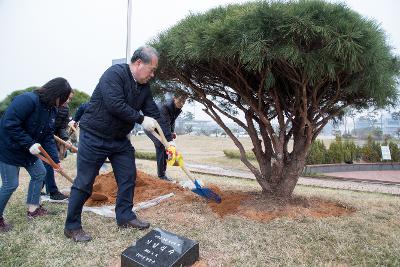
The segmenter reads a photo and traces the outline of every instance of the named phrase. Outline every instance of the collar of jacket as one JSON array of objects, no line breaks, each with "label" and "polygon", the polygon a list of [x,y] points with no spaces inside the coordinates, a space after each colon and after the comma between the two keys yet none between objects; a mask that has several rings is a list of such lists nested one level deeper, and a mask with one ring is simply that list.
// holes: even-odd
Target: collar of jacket
[{"label": "collar of jacket", "polygon": [[133,74],[131,71],[129,64],[126,64],[130,78],[133,79],[133,80],[136,84],[137,86],[138,83]]}]

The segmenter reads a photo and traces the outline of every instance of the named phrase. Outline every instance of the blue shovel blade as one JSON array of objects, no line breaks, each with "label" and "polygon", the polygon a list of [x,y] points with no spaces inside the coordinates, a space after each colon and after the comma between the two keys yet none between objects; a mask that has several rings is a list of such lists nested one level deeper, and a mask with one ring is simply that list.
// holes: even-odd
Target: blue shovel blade
[{"label": "blue shovel blade", "polygon": [[198,181],[196,179],[194,183],[196,187],[196,189],[192,189],[193,192],[197,194],[210,200],[213,200],[218,203],[221,203],[222,200],[221,197],[210,189],[208,188],[202,188]]}]

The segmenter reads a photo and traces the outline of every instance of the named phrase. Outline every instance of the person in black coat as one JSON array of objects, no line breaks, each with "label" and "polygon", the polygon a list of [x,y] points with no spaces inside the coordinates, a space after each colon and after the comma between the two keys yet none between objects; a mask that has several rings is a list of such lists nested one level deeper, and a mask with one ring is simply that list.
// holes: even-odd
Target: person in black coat
[{"label": "person in black coat", "polygon": [[[91,237],[82,229],[81,216],[83,205],[92,193],[93,184],[101,166],[107,157],[110,160],[118,187],[117,197],[115,210],[118,227],[130,227],[140,229],[145,229],[149,227],[149,223],[138,219],[136,215],[132,210],[136,175],[136,167],[133,147],[127,136],[137,122],[145,129],[151,131],[155,129],[157,120],[163,129],[167,126],[160,120],[160,113],[153,99],[148,82],[153,77],[158,64],[158,53],[153,47],[141,47],[134,52],[130,64],[116,64],[107,69],[101,77],[91,97],[89,104],[80,121],[80,133],[77,160],[77,175],[71,188],[66,221],[64,231],[65,236],[77,242],[91,241]],[[172,136],[168,135],[167,140],[172,141]]]},{"label": "person in black coat", "polygon": [[[174,96],[172,99],[159,107],[161,116],[161,120],[169,127],[165,133],[166,134],[170,134],[174,140],[176,138],[175,127],[175,122],[181,112],[184,105],[186,101],[187,96]],[[166,175],[167,159],[168,159],[165,146],[156,138],[154,136],[151,132],[145,131],[146,135],[152,140],[155,146],[156,151],[157,167],[157,173],[159,178],[164,180],[173,181],[170,177]]]},{"label": "person in black coat", "polygon": [[[68,105],[74,94],[72,90],[66,102],[61,106],[57,108],[57,114],[55,120],[55,127],[54,134],[63,140],[67,142],[69,138],[67,133],[67,129],[69,117],[69,107]],[[50,194],[50,199],[55,200],[63,200],[68,198],[67,196],[60,192],[55,181],[54,170],[48,163],[44,163],[46,170],[46,174],[44,182],[47,194]],[[60,144],[55,144],[57,145],[57,149],[60,154],[66,152],[62,150]],[[60,156],[62,160],[63,157]]]},{"label": "person in black coat", "polygon": [[73,92],[72,92],[66,103],[65,103],[57,109],[57,116],[55,122],[55,135],[61,138],[62,140],[67,141],[69,138],[67,131],[70,113],[69,104],[73,97]]},{"label": "person in black coat", "polygon": [[59,164],[57,151],[53,135],[54,131],[56,112],[56,108],[64,103],[68,98],[72,89],[67,81],[63,78],[55,78],[33,92],[24,93],[15,97],[7,109],[0,121],[0,171],[2,180],[2,184],[0,188],[0,231],[6,231],[11,229],[10,225],[4,222],[3,213],[5,208],[11,196],[18,186],[19,182],[18,179],[20,167],[24,167],[31,177],[27,195],[27,202],[28,208],[27,215],[28,219],[31,219],[48,214],[47,210],[40,205],[40,193],[43,181],[46,174],[46,170],[41,160],[35,156],[40,153],[40,147],[44,148],[57,164]]}]

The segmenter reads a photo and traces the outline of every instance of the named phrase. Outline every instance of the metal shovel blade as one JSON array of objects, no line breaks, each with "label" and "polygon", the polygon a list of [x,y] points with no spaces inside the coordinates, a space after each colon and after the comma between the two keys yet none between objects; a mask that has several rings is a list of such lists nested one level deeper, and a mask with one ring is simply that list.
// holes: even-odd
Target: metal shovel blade
[{"label": "metal shovel blade", "polygon": [[195,193],[210,200],[212,200],[218,203],[221,203],[221,197],[210,189],[208,188],[202,188],[197,179],[196,181],[195,179],[194,183],[196,187],[196,188],[191,191]]}]

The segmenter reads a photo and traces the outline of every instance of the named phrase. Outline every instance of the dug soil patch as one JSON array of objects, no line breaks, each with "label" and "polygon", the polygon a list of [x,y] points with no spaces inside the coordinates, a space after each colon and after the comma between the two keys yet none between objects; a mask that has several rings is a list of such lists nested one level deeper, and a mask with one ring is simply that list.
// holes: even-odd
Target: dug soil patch
[{"label": "dug soil patch", "polygon": [[221,204],[211,203],[208,204],[214,212],[218,214],[221,217],[234,214],[243,217],[258,221],[269,221],[279,217],[297,218],[312,217],[316,218],[346,216],[356,211],[355,209],[340,203],[319,198],[308,198],[295,196],[291,199],[284,201],[281,199],[270,197],[263,195],[259,192],[245,192],[232,191],[228,192],[223,192],[221,196],[223,200]]},{"label": "dug soil patch", "polygon": [[[344,216],[353,213],[355,209],[340,203],[328,200],[317,198],[294,197],[286,202],[276,198],[267,197],[258,192],[224,191],[212,184],[207,184],[203,187],[209,188],[220,196],[223,200],[219,204],[197,195],[191,191],[183,188],[177,184],[158,179],[138,170],[137,174],[134,198],[134,204],[150,200],[165,194],[174,193],[174,197],[168,200],[169,203],[173,202],[176,214],[181,214],[184,210],[180,209],[181,204],[188,204],[203,203],[209,207],[212,212],[223,218],[229,215],[234,215],[257,221],[268,221],[281,217],[296,218],[313,217],[315,218]],[[117,186],[113,172],[97,176],[93,188],[93,196],[87,200],[86,205],[93,206],[110,205],[115,203],[117,192]]]}]

